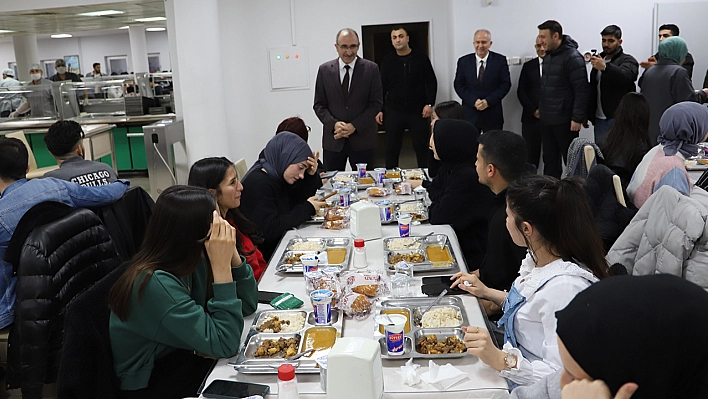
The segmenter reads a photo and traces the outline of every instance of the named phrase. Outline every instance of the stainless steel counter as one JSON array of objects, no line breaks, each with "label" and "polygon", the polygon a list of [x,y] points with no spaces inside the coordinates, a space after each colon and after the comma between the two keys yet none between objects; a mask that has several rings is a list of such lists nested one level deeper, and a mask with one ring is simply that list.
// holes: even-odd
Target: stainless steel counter
[{"label": "stainless steel counter", "polygon": [[[169,114],[130,116],[83,116],[70,119],[83,125],[106,124],[147,124],[151,123],[175,116],[174,112]],[[24,130],[26,133],[28,129],[47,129],[58,119],[50,118],[29,118],[27,119],[6,119],[0,122],[0,131],[13,130]]]}]

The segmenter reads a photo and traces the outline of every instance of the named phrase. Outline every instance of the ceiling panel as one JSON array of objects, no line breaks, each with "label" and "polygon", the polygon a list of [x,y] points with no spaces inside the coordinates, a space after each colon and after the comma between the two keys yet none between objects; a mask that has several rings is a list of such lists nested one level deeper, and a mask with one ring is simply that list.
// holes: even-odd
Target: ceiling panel
[{"label": "ceiling panel", "polygon": [[[14,33],[0,34],[0,37],[8,37],[13,35],[71,33],[77,32],[116,29],[123,26],[136,24],[148,27],[165,26],[165,21],[149,22],[145,23],[135,22],[135,19],[153,17],[165,17],[164,1],[150,1],[148,2],[126,2],[36,10],[0,13],[0,30],[10,30]],[[76,14],[91,12],[102,11],[111,10],[123,11],[125,14],[95,17],[81,16]]]}]

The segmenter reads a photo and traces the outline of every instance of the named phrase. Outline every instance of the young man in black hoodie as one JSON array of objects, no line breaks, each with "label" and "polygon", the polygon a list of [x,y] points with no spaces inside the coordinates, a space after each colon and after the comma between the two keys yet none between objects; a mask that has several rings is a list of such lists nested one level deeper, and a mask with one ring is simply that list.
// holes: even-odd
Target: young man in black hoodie
[{"label": "young man in black hoodie", "polygon": [[539,32],[539,38],[546,51],[544,59],[539,107],[541,123],[543,127],[543,150],[544,174],[559,178],[562,172],[561,159],[566,160],[568,148],[573,139],[579,136],[580,127],[587,119],[587,111],[590,92],[587,73],[583,56],[577,51],[578,45],[569,35],[563,35],[562,27],[557,21],[549,20],[538,26]]},{"label": "young man in black hoodie", "polygon": [[422,52],[412,49],[409,45],[409,36],[404,27],[394,27],[391,32],[391,38],[392,44],[396,51],[386,56],[381,63],[380,72],[382,81],[384,105],[383,111],[376,114],[376,120],[380,125],[385,123],[386,139],[386,147],[385,164],[386,168],[396,168],[398,164],[404,131],[407,127],[410,132],[413,145],[419,167],[427,167],[428,146],[430,134],[429,119],[433,112],[432,107],[435,103],[437,88],[437,82],[435,74],[428,56]]}]

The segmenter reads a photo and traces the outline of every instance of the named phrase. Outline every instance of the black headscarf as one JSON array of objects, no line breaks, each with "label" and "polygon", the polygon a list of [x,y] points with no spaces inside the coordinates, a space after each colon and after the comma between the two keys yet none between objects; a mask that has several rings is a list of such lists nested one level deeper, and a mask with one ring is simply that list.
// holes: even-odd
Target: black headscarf
[{"label": "black headscarf", "polygon": [[602,280],[577,295],[566,308],[556,313],[558,335],[573,358],[591,378],[605,381],[614,397],[621,385],[633,381],[639,385],[631,399],[663,399],[667,398],[702,399],[708,398],[708,349],[704,338],[708,332],[708,293],[698,286],[683,279],[672,275],[653,275],[649,276],[618,276]]},{"label": "black headscarf", "polygon": [[478,145],[477,138],[480,136],[477,130],[472,124],[461,120],[445,119],[436,121],[433,130],[433,138],[437,154],[443,164],[475,163]]},{"label": "black headscarf", "polygon": [[312,156],[312,151],[306,142],[299,136],[290,132],[281,132],[270,139],[263,152],[264,157],[256,161],[246,174],[244,178],[254,171],[262,168],[265,169],[269,177],[277,181],[284,182],[283,174],[289,165],[305,161]]}]

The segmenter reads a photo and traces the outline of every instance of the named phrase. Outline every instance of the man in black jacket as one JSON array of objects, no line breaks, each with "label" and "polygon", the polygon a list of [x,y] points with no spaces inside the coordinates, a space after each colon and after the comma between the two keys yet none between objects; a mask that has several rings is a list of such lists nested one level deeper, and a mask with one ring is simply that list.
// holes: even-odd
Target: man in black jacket
[{"label": "man in black jacket", "polygon": [[543,66],[541,94],[539,103],[540,119],[543,126],[543,150],[544,174],[559,178],[562,172],[561,159],[566,160],[568,148],[573,139],[579,136],[581,125],[586,121],[587,109],[590,94],[585,63],[582,55],[577,51],[578,45],[571,37],[562,33],[562,27],[557,21],[549,20],[538,26],[540,39],[546,50]]},{"label": "man in black jacket", "polygon": [[[675,36],[679,36],[680,31],[677,25],[673,24],[663,24],[659,28],[658,38],[660,42],[669,37]],[[686,57],[684,61],[681,65],[685,68],[688,73],[689,78],[692,79],[692,75],[693,69],[695,63],[691,53],[687,53]],[[657,62],[658,53],[649,57],[647,60],[640,63],[640,66],[647,70],[656,64]]]},{"label": "man in black jacket", "polygon": [[[402,144],[404,130],[407,128],[410,132],[413,146],[419,167],[427,167],[427,158],[430,133],[429,124],[429,119],[433,111],[432,107],[435,103],[437,88],[437,82],[435,74],[428,56],[422,52],[412,49],[409,45],[409,36],[404,27],[394,27],[391,32],[391,38],[392,44],[396,51],[387,55],[383,60],[380,67],[383,92],[385,118],[386,144],[385,167],[391,169],[397,167]],[[384,111],[376,114],[376,121],[380,124],[384,124]]]},{"label": "man in black jacket", "polygon": [[[492,208],[489,214],[488,231],[488,245],[486,254],[478,273],[480,278],[485,285],[500,290],[508,290],[518,275],[521,262],[526,255],[526,248],[520,247],[514,243],[506,226],[506,195],[509,184],[523,175],[527,173],[526,164],[526,144],[523,138],[516,133],[496,130],[488,132],[480,136],[477,154],[476,169],[480,183],[487,185],[495,195],[492,201]],[[485,304],[485,309],[490,313],[496,313],[501,309],[498,305],[490,302]]]},{"label": "man in black jacket", "polygon": [[542,130],[540,120],[539,104],[541,85],[541,72],[543,65],[543,58],[545,55],[545,49],[537,36],[536,42],[534,47],[538,57],[524,63],[520,74],[517,91],[518,98],[523,108],[522,117],[522,135],[526,142],[528,155],[527,162],[538,167],[540,164],[540,159],[542,139]]},{"label": "man in black jacket", "polygon": [[635,83],[638,73],[638,62],[633,56],[624,53],[622,47],[622,32],[619,26],[609,25],[601,31],[603,52],[598,56],[592,56],[590,62],[593,68],[590,73],[590,79],[591,97],[588,115],[594,126],[595,143],[604,142],[606,130],[612,125],[614,114],[622,98],[626,93],[636,91]]}]

